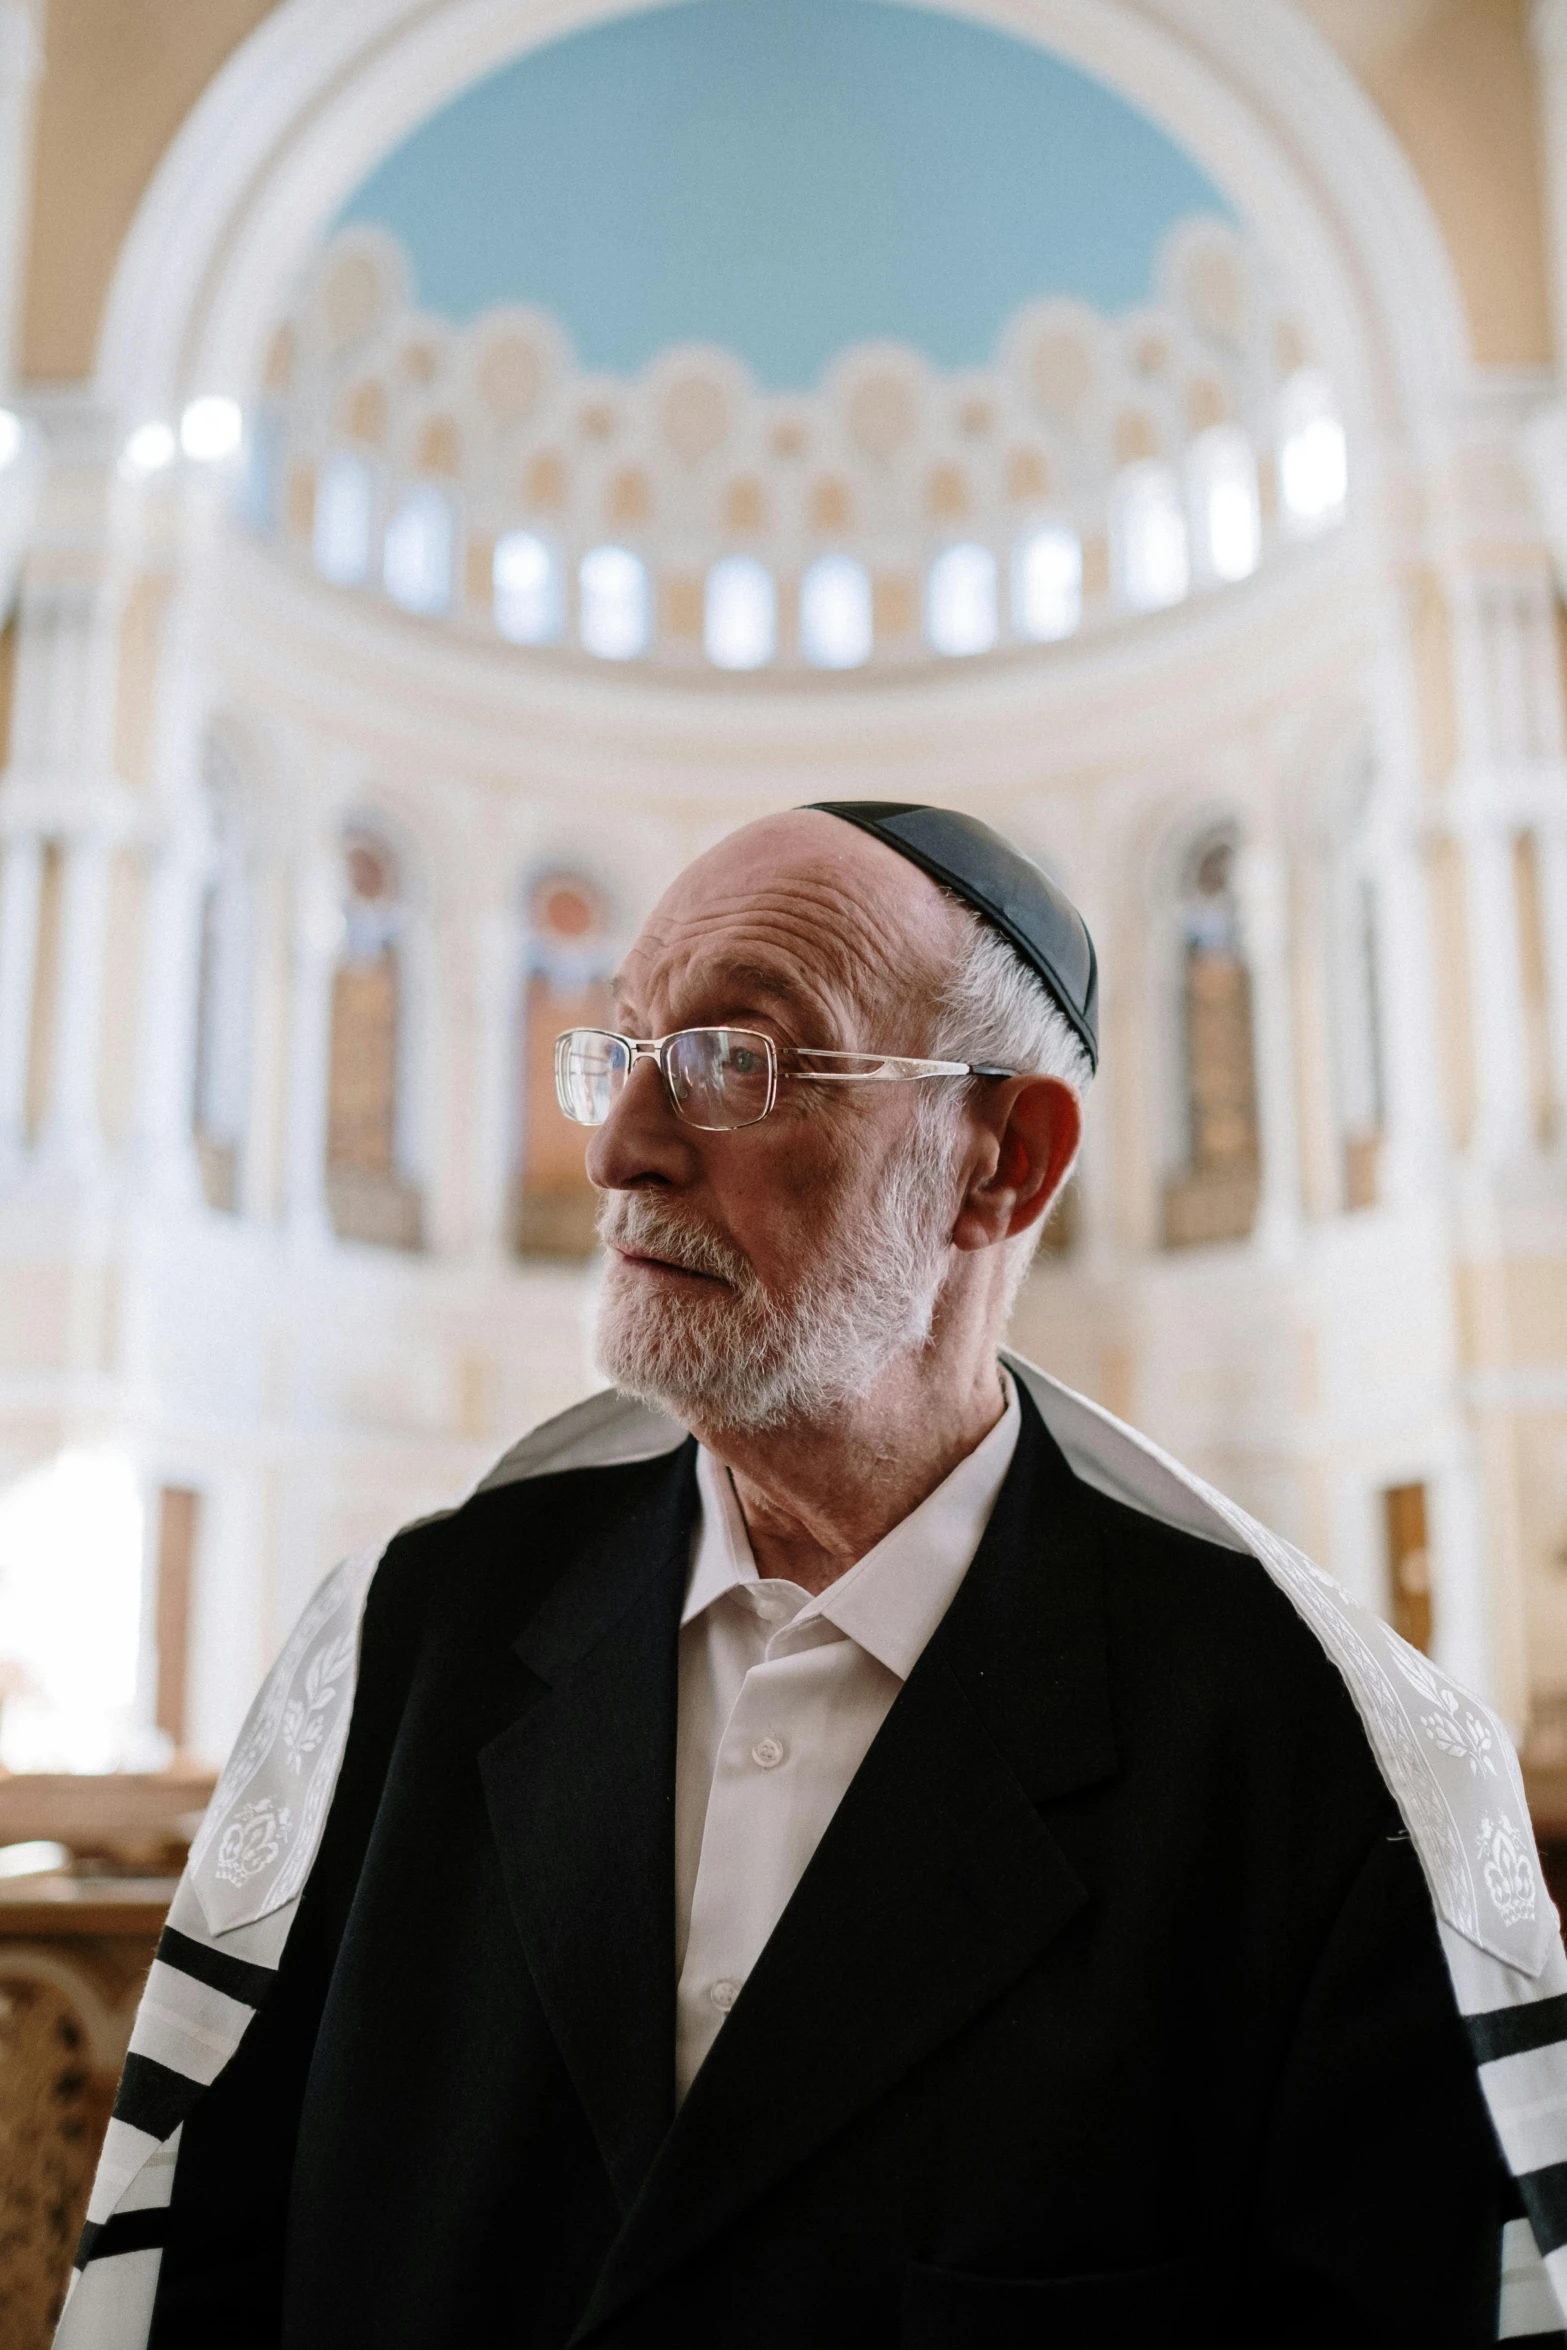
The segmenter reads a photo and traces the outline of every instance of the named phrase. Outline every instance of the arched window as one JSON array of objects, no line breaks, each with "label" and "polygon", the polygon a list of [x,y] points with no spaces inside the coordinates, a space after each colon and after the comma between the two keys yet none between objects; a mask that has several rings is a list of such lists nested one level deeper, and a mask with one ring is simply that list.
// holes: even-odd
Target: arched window
[{"label": "arched window", "polygon": [[318,477],[313,525],[313,557],[320,576],[335,585],[362,585],[370,574],[375,484],[370,462],[351,452],[339,452],[326,459]]},{"label": "arched window", "polygon": [[382,835],[365,825],[355,825],[344,835],[342,877],[344,930],[339,962],[332,981],[327,1149],[327,1196],[332,1223],[339,1237],[410,1250],[421,1246],[422,1198],[407,1172],[406,1004],[404,883],[397,859]]},{"label": "arched window", "polygon": [[707,575],[704,604],[704,643],[709,659],[717,666],[733,671],[762,667],[772,659],[776,640],[776,595],[772,575],[760,561],[749,555],[732,555],[715,564]]},{"label": "arched window", "polygon": [[203,779],[208,818],[208,862],[201,902],[192,1105],[192,1126],[203,1192],[210,1206],[231,1212],[239,1206],[241,1166],[248,1118],[251,1054],[252,905],[248,850],[239,780],[220,744],[210,739],[205,750]]},{"label": "arched window", "polygon": [[1343,515],[1347,491],[1347,441],[1329,380],[1319,371],[1307,368],[1292,376],[1282,389],[1278,404],[1278,463],[1280,503],[1287,525],[1302,533],[1329,526]]},{"label": "arched window", "polygon": [[1176,1046],[1179,1068],[1177,1167],[1164,1184],[1164,1241],[1170,1247],[1236,1240],[1250,1234],[1258,1205],[1260,1167],[1250,977],[1244,955],[1235,886],[1236,837],[1227,826],[1201,835],[1185,858],[1175,924]]},{"label": "arched window", "polygon": [[1262,541],[1256,460],[1247,436],[1234,426],[1217,425],[1199,435],[1188,452],[1188,488],[1193,552],[1198,575],[1207,584],[1240,581],[1256,569]]},{"label": "arched window", "polygon": [[455,545],[455,529],[452,503],[446,492],[425,483],[404,490],[387,525],[383,557],[383,579],[388,594],[404,609],[423,616],[439,616],[448,610],[452,601]]},{"label": "arched window", "polygon": [[926,632],[933,649],[947,656],[969,656],[987,651],[995,644],[998,630],[996,561],[990,549],[972,542],[950,546],[931,564],[926,591]]},{"label": "arched window", "polygon": [[499,634],[515,644],[534,645],[553,642],[560,636],[563,615],[559,565],[552,549],[544,539],[529,531],[515,530],[500,536],[494,548],[492,569],[494,622]]},{"label": "arched window", "polygon": [[801,580],[799,629],[802,655],[810,665],[830,670],[860,666],[871,653],[873,641],[873,609],[871,583],[864,566],[850,555],[832,552],[811,563]]},{"label": "arched window", "polygon": [[1073,635],[1080,623],[1082,599],[1082,549],[1077,533],[1059,524],[1038,529],[1019,542],[1014,552],[1012,570],[1012,617],[1015,634],[1026,641],[1049,642]]},{"label": "arched window", "polygon": [[1188,593],[1190,570],[1186,524],[1175,474],[1167,464],[1151,459],[1124,467],[1113,485],[1110,504],[1110,533],[1115,580],[1121,602],[1132,611],[1154,611],[1177,603]]},{"label": "arched window", "polygon": [[580,875],[558,871],[539,878],[529,892],[521,1009],[520,1145],[514,1196],[513,1234],[518,1254],[581,1257],[594,1247],[598,1198],[584,1172],[585,1136],[558,1111],[553,1080],[554,1039],[565,1027],[604,1025],[609,1013],[608,979],[614,960],[601,894]]},{"label": "arched window", "polygon": [[615,660],[636,658],[647,650],[651,631],[649,584],[645,565],[637,555],[621,546],[605,545],[590,550],[582,559],[579,575],[579,632],[583,648],[599,658]]}]

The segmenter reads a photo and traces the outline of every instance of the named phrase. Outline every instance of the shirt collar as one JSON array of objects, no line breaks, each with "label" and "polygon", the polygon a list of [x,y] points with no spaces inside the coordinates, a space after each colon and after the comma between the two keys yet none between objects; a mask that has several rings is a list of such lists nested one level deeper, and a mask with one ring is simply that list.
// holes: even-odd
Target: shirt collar
[{"label": "shirt collar", "polygon": [[757,1570],[739,1504],[728,1469],[700,1444],[697,1461],[699,1517],[692,1565],[681,1620],[683,1628],[729,1589],[758,1581]]},{"label": "shirt collar", "polygon": [[[958,1590],[978,1548],[1015,1453],[1022,1415],[1015,1383],[1002,1368],[1006,1405],[1000,1421],[927,1498],[842,1576],[798,1612],[792,1630],[818,1617],[832,1624],[900,1679],[906,1679]],[[757,1569],[729,1472],[704,1448],[699,1448],[697,1469],[701,1522],[681,1621],[686,1624],[730,1588],[757,1580]]]}]

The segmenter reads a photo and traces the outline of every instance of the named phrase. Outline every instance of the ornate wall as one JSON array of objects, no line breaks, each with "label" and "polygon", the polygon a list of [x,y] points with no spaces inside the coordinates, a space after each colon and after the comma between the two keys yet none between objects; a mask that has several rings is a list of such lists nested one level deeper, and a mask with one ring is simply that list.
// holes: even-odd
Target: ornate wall
[{"label": "ornate wall", "polygon": [[584,370],[560,324],[542,311],[492,306],[461,330],[416,307],[407,257],[383,230],[348,228],[327,246],[270,347],[251,434],[244,502],[251,526],[334,583],[382,592],[400,607],[522,644],[667,667],[792,672],[896,666],[1058,640],[1235,580],[1342,512],[1345,470],[1336,401],[1278,267],[1224,222],[1198,216],[1167,231],[1157,266],[1157,298],[1110,318],[1079,299],[1032,302],[1009,319],[993,365],[942,375],[913,348],[880,342],[844,350],[814,391],[764,394],[734,354],[698,346],[663,351],[632,381]]},{"label": "ornate wall", "polygon": [[[0,1441],[12,1472],[85,1438],[126,1448],[144,1480],[203,1496],[189,1616],[189,1744],[216,1753],[298,1600],[335,1553],[460,1488],[519,1427],[587,1386],[582,1199],[540,1094],[543,1041],[682,861],[750,812],[836,794],[953,798],[1011,831],[1079,896],[1102,947],[1107,1046],[1068,1246],[1051,1252],[1018,1309],[1022,1345],[1162,1438],[1408,1623],[1521,1721],[1567,1692],[1567,1205],[1567,794],[1549,508],[1536,480],[1548,375],[1474,360],[1450,254],[1410,165],[1338,57],[1294,9],[1079,0],[1050,12],[1049,38],[1161,122],[1224,189],[1241,224],[1175,229],[1150,303],[1023,310],[986,366],[944,370],[903,349],[848,352],[813,390],[769,391],[730,354],[676,350],[623,377],[583,367],[549,316],[435,317],[384,235],[332,226],[357,179],[450,92],[541,37],[533,8],[368,8],[356,20],[290,0],[219,74],[152,181],[117,266],[93,387],[30,391],[10,765],[0,789],[0,1276],[7,1302]],[[803,586],[824,558],[859,566],[866,622],[854,661],[815,657]],[[585,561],[610,548],[641,565],[646,609],[631,642],[594,636],[594,586]],[[1031,621],[1026,550],[1049,534],[1061,557],[1048,627]],[[1032,40],[1043,19],[999,4],[968,12]],[[1304,433],[1333,496],[1298,494]]]}]

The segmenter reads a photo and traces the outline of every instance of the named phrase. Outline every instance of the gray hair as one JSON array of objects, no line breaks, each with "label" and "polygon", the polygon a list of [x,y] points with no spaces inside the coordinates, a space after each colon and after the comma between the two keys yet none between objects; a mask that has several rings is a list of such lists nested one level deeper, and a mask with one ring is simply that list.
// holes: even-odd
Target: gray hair
[{"label": "gray hair", "polygon": [[[947,1081],[913,1088],[913,1119],[868,1201],[852,1189],[828,1201],[813,1250],[786,1295],[771,1295],[746,1257],[722,1233],[692,1222],[680,1201],[639,1189],[606,1192],[599,1219],[602,1237],[715,1276],[718,1283],[693,1284],[690,1297],[648,1298],[611,1251],[600,1297],[595,1359],[614,1384],[685,1419],[739,1431],[825,1421],[872,1385],[893,1359],[928,1346],[950,1260],[950,1239],[968,1084]],[[1087,1056],[1061,1011],[1005,941],[964,907],[959,948],[938,999],[929,1051],[943,1059],[984,1062],[1055,1077],[1082,1096],[1091,1078]],[[1029,1266],[1043,1218],[1004,1247],[1003,1323]]]},{"label": "gray hair", "polygon": [[[945,892],[959,917],[963,939],[954,965],[941,993],[929,1049],[933,1057],[986,1063],[1056,1078],[1084,1101],[1094,1073],[1082,1041],[1038,977],[989,923]],[[1007,1298],[1008,1313],[1077,1161],[1073,1156],[1046,1211],[1027,1232],[1006,1244],[1009,1256]],[[954,1117],[954,1094],[922,1088],[921,1113],[936,1125]]]}]

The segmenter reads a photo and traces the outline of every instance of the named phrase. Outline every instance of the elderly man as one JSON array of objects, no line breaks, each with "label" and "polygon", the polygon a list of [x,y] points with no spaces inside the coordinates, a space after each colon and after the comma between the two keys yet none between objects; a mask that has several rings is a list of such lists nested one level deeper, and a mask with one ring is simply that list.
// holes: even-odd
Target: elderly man
[{"label": "elderly man", "polygon": [[284,1652],[215,1800],[147,1991],[60,2341],[169,2350],[455,2350],[483,2343],[795,2350],[903,2345],[1468,2345],[1562,2326],[1551,2284],[1567,2149],[1555,2081],[1567,1981],[1501,1731],[1278,1541],[1115,1423],[999,1350],[1011,1299],[1075,1155],[1095,1047],[1095,960],[1082,921],[1031,865],[967,816],[856,802],[750,824],[683,873],[649,918],[618,983],[617,1029],[562,1038],[556,1076],[604,1201],[599,1360],[616,1386],[526,1441],[463,1506],[337,1572]]}]

